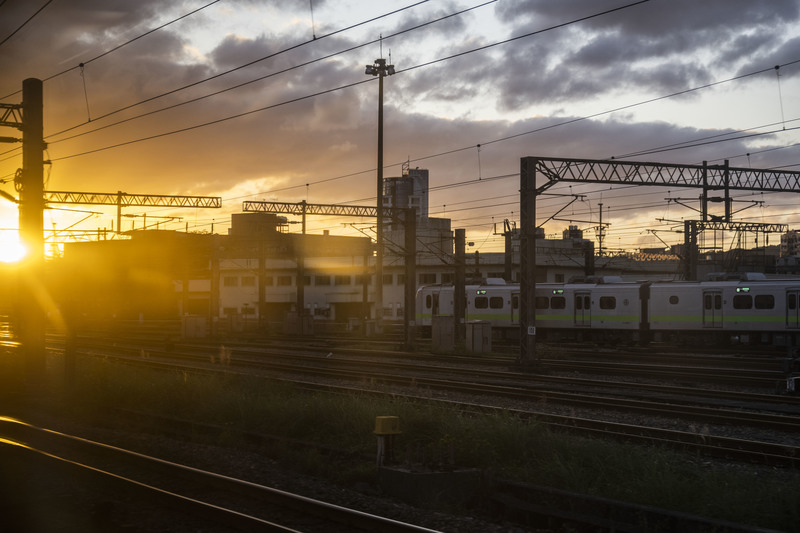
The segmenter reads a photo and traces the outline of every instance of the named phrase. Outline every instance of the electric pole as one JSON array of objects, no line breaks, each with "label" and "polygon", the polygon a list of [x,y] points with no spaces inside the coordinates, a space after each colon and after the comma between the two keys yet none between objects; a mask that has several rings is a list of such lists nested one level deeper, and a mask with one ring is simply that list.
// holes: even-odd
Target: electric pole
[{"label": "electric pole", "polygon": [[374,65],[366,65],[365,74],[379,77],[378,128],[377,180],[377,217],[376,250],[375,310],[376,328],[376,334],[382,331],[383,298],[383,229],[383,122],[383,80],[385,76],[395,74],[394,65],[387,65],[384,58],[375,59]]}]

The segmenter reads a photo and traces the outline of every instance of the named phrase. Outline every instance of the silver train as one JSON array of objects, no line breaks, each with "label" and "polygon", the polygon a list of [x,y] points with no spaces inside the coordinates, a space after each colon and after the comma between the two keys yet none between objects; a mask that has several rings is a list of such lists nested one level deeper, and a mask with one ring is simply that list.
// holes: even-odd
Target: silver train
[{"label": "silver train", "polygon": [[[757,272],[733,275],[715,274],[700,282],[672,281],[626,282],[617,277],[589,277],[564,284],[540,283],[536,285],[535,297],[537,338],[552,341],[566,340],[633,343],[659,342],[772,344],[778,346],[796,346],[800,344],[800,280],[772,280]],[[491,322],[493,331],[512,338],[519,335],[519,284],[507,284],[501,279],[487,279],[483,283],[466,285],[466,321],[480,320]],[[437,317],[453,316],[454,285],[427,285],[418,290],[416,300],[416,324],[424,329],[432,327]]]}]

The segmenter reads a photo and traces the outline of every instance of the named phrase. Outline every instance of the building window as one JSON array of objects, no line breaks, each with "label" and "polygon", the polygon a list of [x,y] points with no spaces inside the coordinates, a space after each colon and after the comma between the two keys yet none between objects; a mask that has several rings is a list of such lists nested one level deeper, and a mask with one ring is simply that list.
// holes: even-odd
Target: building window
[{"label": "building window", "polygon": [[390,272],[389,274],[383,274],[382,277],[382,281],[384,285],[391,285],[393,282],[393,276]]},{"label": "building window", "polygon": [[310,286],[311,284],[311,276],[309,275],[305,275],[307,276],[303,276],[303,285],[306,286]]},{"label": "building window", "polygon": [[436,274],[434,273],[423,273],[419,274],[419,283],[422,284],[431,284],[436,283]]},{"label": "building window", "polygon": [[352,280],[351,276],[347,275],[336,275],[334,281],[334,282],[336,286],[345,285],[351,285]]},{"label": "building window", "polygon": [[405,283],[405,274],[398,274],[397,277],[397,284],[400,285],[404,285]]},{"label": "building window", "polygon": [[454,274],[450,273],[442,273],[441,276],[441,283],[445,284],[448,283],[453,283],[454,279]]},{"label": "building window", "polygon": [[244,288],[244,286],[248,286],[250,287],[255,286],[255,280],[256,280],[255,276],[242,276],[241,280],[241,284]]},{"label": "building window", "polygon": [[274,280],[273,276],[265,276],[264,279],[264,285],[267,286],[273,286],[274,284]]},{"label": "building window", "polygon": [[493,278],[504,279],[504,273],[502,272],[489,272],[487,277],[489,278]]},{"label": "building window", "polygon": [[277,285],[280,286],[291,286],[292,284],[292,276],[288,275],[281,275],[277,277]]},{"label": "building window", "polygon": [[234,276],[224,276],[223,279],[223,285],[226,287],[234,287],[238,286],[238,277]]},{"label": "building window", "polygon": [[237,310],[236,308],[228,307],[224,307],[223,310],[223,315],[228,316],[232,316],[237,314]]},{"label": "building window", "polygon": [[316,275],[314,280],[316,286],[329,286],[331,283],[331,277],[328,275]]},{"label": "building window", "polygon": [[562,273],[556,273],[555,276],[555,282],[558,283],[563,283],[564,281],[564,274]]},{"label": "building window", "polygon": [[363,285],[364,283],[369,284],[371,283],[371,275],[366,276],[362,274],[359,274],[355,276],[355,284],[358,285]]}]

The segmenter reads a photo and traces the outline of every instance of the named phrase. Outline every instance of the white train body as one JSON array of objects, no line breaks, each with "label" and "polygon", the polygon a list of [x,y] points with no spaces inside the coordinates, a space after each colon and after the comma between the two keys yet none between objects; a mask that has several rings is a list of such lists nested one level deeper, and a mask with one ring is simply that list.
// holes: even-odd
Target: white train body
[{"label": "white train body", "polygon": [[[553,340],[564,339],[641,342],[650,340],[684,342],[704,341],[721,342],[737,341],[795,345],[800,343],[800,280],[749,279],[695,282],[624,282],[615,277],[591,278],[584,282],[560,284],[546,283],[536,285],[536,319],[537,337]],[[519,334],[519,284],[506,284],[500,280],[489,280],[484,284],[466,286],[465,320],[489,321],[493,329],[506,337]],[[436,317],[453,317],[454,286],[450,285],[429,285],[418,289],[416,321],[418,326],[430,327]]]}]

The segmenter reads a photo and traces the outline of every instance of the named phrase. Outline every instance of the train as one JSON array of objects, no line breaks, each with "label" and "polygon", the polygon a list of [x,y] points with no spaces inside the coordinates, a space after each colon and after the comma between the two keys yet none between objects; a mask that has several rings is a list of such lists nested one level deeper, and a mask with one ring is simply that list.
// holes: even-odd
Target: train
[{"label": "train", "polygon": [[[537,338],[546,341],[590,341],[602,343],[647,344],[651,342],[719,344],[730,343],[773,345],[791,347],[800,345],[800,279],[769,279],[762,273],[709,274],[703,281],[626,281],[616,276],[590,276],[572,279],[565,283],[537,283],[535,290],[535,329]],[[520,326],[520,284],[490,278],[466,285],[465,321],[488,321],[495,336],[518,338]],[[424,285],[417,290],[415,323],[423,332],[454,315],[454,286],[450,284]]]}]

